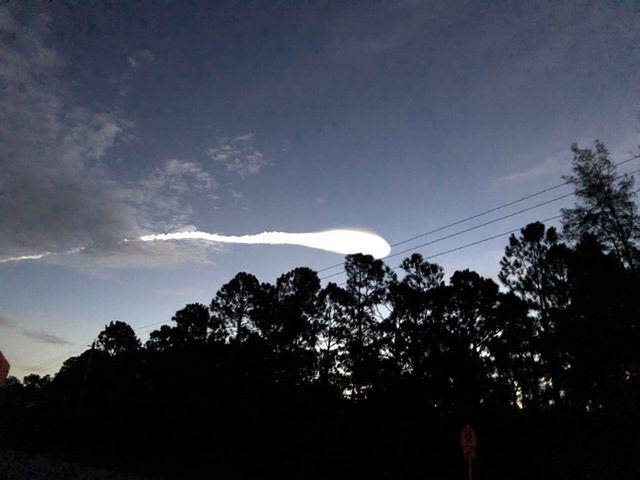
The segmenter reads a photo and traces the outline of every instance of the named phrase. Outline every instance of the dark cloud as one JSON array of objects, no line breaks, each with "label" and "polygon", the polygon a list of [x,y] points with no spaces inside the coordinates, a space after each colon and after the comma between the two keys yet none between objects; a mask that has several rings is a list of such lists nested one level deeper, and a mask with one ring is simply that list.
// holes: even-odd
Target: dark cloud
[{"label": "dark cloud", "polygon": [[[193,161],[169,160],[139,181],[117,181],[108,173],[109,151],[129,137],[132,124],[115,112],[92,107],[77,99],[64,78],[65,61],[49,44],[48,19],[43,16],[31,19],[28,24],[20,23],[7,6],[0,9],[0,27],[5,35],[0,36],[0,83],[4,87],[0,102],[0,211],[7,212],[0,216],[0,262],[47,257],[47,261],[68,261],[68,251],[94,261],[117,255],[123,256],[123,262],[112,258],[111,264],[148,264],[152,255],[158,263],[189,259],[195,252],[178,252],[175,247],[142,246],[122,243],[125,238],[135,238],[145,232],[172,230],[191,223],[192,211],[187,200],[190,194],[201,193],[211,197],[216,185],[212,176]],[[136,66],[154,59],[149,51],[140,51],[131,58]],[[203,256],[200,248],[195,257]]]},{"label": "dark cloud", "polygon": [[71,345],[71,342],[60,337],[40,330],[29,329],[20,327],[16,322],[4,316],[0,316],[0,327],[10,328],[27,337],[42,343],[62,346],[67,345]]},{"label": "dark cloud", "polygon": [[9,319],[3,316],[0,316],[0,327],[13,327],[14,325],[14,323]]},{"label": "dark cloud", "polygon": [[30,338],[39,342],[62,346],[67,345],[72,345],[72,343],[58,336],[51,334],[39,331],[31,330],[23,330],[22,333],[26,336]]},{"label": "dark cloud", "polygon": [[0,82],[3,86],[3,94],[0,98],[0,171],[0,210],[8,212],[0,217],[0,257],[37,254],[43,251],[61,251],[89,244],[106,245],[119,241],[122,236],[136,231],[136,225],[101,173],[100,161],[108,150],[117,142],[126,127],[126,122],[113,113],[94,110],[77,103],[59,76],[64,63],[57,53],[47,45],[47,23],[45,18],[37,18],[28,27],[18,23],[7,7],[0,9],[0,26],[5,34],[0,42]]}]

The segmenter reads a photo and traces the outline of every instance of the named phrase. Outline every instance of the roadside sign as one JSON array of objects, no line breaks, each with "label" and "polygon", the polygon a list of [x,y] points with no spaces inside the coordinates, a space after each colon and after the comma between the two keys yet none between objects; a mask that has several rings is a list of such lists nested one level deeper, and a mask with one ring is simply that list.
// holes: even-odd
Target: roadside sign
[{"label": "roadside sign", "polygon": [[10,366],[8,362],[1,352],[0,353],[0,387],[3,387],[5,385],[8,375],[10,367]]}]

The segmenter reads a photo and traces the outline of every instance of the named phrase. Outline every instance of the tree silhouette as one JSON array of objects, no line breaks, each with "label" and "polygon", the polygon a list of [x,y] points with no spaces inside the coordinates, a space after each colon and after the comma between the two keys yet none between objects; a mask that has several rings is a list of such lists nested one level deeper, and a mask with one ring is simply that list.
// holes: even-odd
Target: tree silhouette
[{"label": "tree silhouette", "polygon": [[106,351],[109,355],[115,355],[137,351],[141,346],[140,341],[131,327],[124,322],[118,321],[108,323],[98,336],[96,342],[96,348]]},{"label": "tree silhouette", "polygon": [[637,268],[640,260],[637,244],[640,239],[640,221],[633,191],[634,177],[626,175],[619,178],[616,167],[609,157],[609,153],[602,142],[596,140],[594,149],[581,149],[574,143],[571,148],[574,155],[573,162],[573,174],[565,178],[574,184],[578,203],[572,208],[562,210],[564,234],[570,239],[577,241],[585,234],[591,234],[600,240],[609,250],[613,251],[623,264],[629,268]]},{"label": "tree silhouette", "polygon": [[204,344],[207,340],[210,321],[209,309],[204,305],[195,303],[186,305],[184,308],[176,312],[171,320],[176,323],[174,335],[179,342],[186,344]]},{"label": "tree silhouette", "polygon": [[92,349],[66,360],[53,378],[29,375],[21,382],[12,377],[0,391],[0,449],[36,451],[142,474],[151,478],[204,478],[215,474],[237,478],[453,478],[461,465],[454,442],[463,424],[472,423],[480,441],[478,478],[638,478],[640,463],[636,454],[640,424],[640,275],[632,263],[639,243],[632,233],[635,211],[628,181],[617,182],[605,148],[597,143],[595,152],[574,149],[574,181],[579,195],[577,208],[565,211],[565,245],[554,228],[535,221],[510,237],[499,266],[502,289],[491,279],[464,268],[445,278],[443,269],[416,253],[403,260],[397,275],[381,260],[358,254],[345,257],[346,283],[322,285],[316,272],[306,267],[294,268],[269,284],[244,271],[217,290],[209,306],[191,302],[171,316],[171,323],[151,332],[143,349],[131,326],[118,321],[107,324]]},{"label": "tree silhouette", "polygon": [[331,282],[318,294],[319,300],[319,308],[316,320],[319,338],[319,377],[323,383],[333,383],[342,387],[342,374],[338,365],[339,354],[346,348],[344,343],[349,328],[347,315],[348,295],[346,291]]},{"label": "tree silhouette", "polygon": [[512,234],[500,264],[501,268],[499,278],[504,285],[527,302],[533,314],[532,319],[535,323],[534,335],[537,340],[537,353],[541,356],[544,366],[548,372],[548,383],[551,387],[553,401],[559,403],[561,398],[563,361],[556,333],[558,323],[563,316],[568,303],[567,290],[567,247],[560,243],[555,228],[546,229],[542,223],[536,221],[522,229],[519,238]]},{"label": "tree silhouette", "polygon": [[393,273],[381,260],[376,260],[370,255],[355,254],[346,257],[345,270],[347,275],[345,305],[349,311],[348,319],[349,323],[345,343],[345,351],[341,358],[351,375],[351,386],[355,398],[361,398],[369,388],[373,379],[377,375],[380,364],[379,349],[380,330],[379,323],[383,318],[384,314],[380,310],[387,298],[387,285],[396,279]]},{"label": "tree silhouette", "polygon": [[226,330],[231,331],[234,339],[239,342],[245,339],[250,331],[250,321],[252,312],[255,307],[257,297],[260,293],[260,285],[255,276],[244,272],[240,272],[231,281],[221,287],[212,301],[210,306],[212,321],[217,327],[218,331]]},{"label": "tree silhouette", "polygon": [[389,283],[389,298],[392,309],[388,322],[395,332],[400,331],[402,339],[395,342],[396,345],[402,344],[402,354],[401,369],[410,372],[412,377],[422,382],[433,381],[433,370],[430,364],[435,358],[440,350],[440,340],[445,331],[444,327],[442,305],[443,269],[438,265],[425,261],[420,254],[416,253],[402,262],[401,267],[405,274],[401,281]]},{"label": "tree silhouette", "polygon": [[174,346],[175,346],[175,341],[174,328],[167,325],[162,325],[160,329],[152,331],[145,345],[147,349],[154,351],[165,351]]}]

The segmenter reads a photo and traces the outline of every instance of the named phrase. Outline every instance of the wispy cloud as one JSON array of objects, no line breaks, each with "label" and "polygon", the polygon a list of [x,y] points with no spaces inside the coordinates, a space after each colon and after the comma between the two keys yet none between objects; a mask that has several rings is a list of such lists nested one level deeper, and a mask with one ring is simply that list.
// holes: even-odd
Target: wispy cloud
[{"label": "wispy cloud", "polygon": [[[193,208],[191,202],[194,198],[206,198],[212,201],[217,199],[216,193],[217,183],[212,175],[203,169],[197,162],[172,159],[163,163],[143,179],[120,187],[119,194],[123,201],[133,209],[138,220],[141,231],[178,230],[186,228],[191,222],[193,214]],[[127,237],[132,238],[138,235]]]},{"label": "wispy cloud", "polygon": [[554,176],[559,177],[563,174],[569,173],[571,157],[569,153],[565,152],[552,155],[546,158],[542,161],[526,169],[520,171],[507,174],[498,178],[497,181],[501,183],[508,183],[529,181],[534,179]]},{"label": "wispy cloud", "polygon": [[256,148],[253,143],[254,133],[246,133],[230,139],[226,138],[219,140],[217,146],[207,149],[207,154],[211,159],[224,165],[226,169],[243,177],[256,174],[268,163],[263,153]]},{"label": "wispy cloud", "polygon": [[30,338],[39,342],[44,343],[55,345],[63,346],[67,345],[71,345],[71,343],[65,339],[55,335],[44,332],[33,330],[24,329],[22,332],[26,337]]},{"label": "wispy cloud", "polygon": [[0,316],[0,327],[12,329],[27,337],[42,343],[44,343],[61,346],[71,345],[71,342],[61,337],[39,330],[29,329],[20,327],[16,322],[4,316]]},{"label": "wispy cloud", "polygon": [[[134,126],[117,112],[94,107],[77,96],[72,82],[64,81],[66,62],[50,43],[49,19],[43,16],[25,23],[15,15],[13,7],[2,5],[0,9],[0,28],[7,34],[0,37],[0,83],[4,86],[0,101],[0,211],[5,212],[0,218],[0,263],[34,260],[75,262],[79,267],[84,262],[93,265],[145,265],[202,257],[211,248],[183,249],[166,245],[125,245],[123,238],[134,238],[147,232],[175,230],[193,222],[190,200],[193,195],[214,199],[216,184],[212,176],[196,162],[174,159],[168,160],[138,180],[117,179],[109,173],[107,160],[114,146],[134,138]],[[128,57],[129,69],[134,70],[154,60],[151,52],[139,51]],[[243,171],[252,172],[259,168],[260,153],[247,146],[244,150],[247,164]],[[250,145],[251,137],[245,135],[232,140],[232,144]],[[83,247],[82,255],[67,255],[78,252],[76,247]],[[160,250],[164,255],[149,255]]]},{"label": "wispy cloud", "polygon": [[135,70],[141,67],[142,65],[151,63],[154,59],[154,55],[151,51],[147,49],[143,49],[132,53],[126,56],[126,60],[130,67]]}]

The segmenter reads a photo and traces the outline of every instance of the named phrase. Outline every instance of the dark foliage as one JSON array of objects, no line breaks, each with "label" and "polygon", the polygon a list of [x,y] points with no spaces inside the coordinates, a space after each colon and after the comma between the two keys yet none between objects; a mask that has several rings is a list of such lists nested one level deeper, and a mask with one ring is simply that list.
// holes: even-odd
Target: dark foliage
[{"label": "dark foliage", "polygon": [[[456,271],[445,283],[443,269],[415,254],[405,260],[398,275],[381,261],[364,255],[347,256],[345,285],[330,283],[323,289],[315,271],[299,267],[279,277],[274,284],[261,283],[249,273],[239,273],[216,293],[209,306],[191,303],[175,313],[170,323],[151,333],[143,348],[129,325],[112,321],[99,335],[95,347],[67,360],[53,379],[30,374],[23,382],[12,379],[0,394],[0,444],[165,478],[463,478],[466,469],[457,443],[462,425],[472,423],[480,437],[476,479],[567,479],[640,478],[640,377],[640,280],[634,261],[638,245],[632,234],[604,239],[594,236],[608,223],[600,214],[597,227],[587,228],[591,218],[574,209],[564,220],[579,219],[579,225],[565,225],[565,231],[582,232],[571,245],[562,242],[555,229],[534,222],[510,238],[500,265],[499,284],[470,270]],[[594,156],[574,148],[581,176],[589,157],[602,163],[601,147]]]}]

